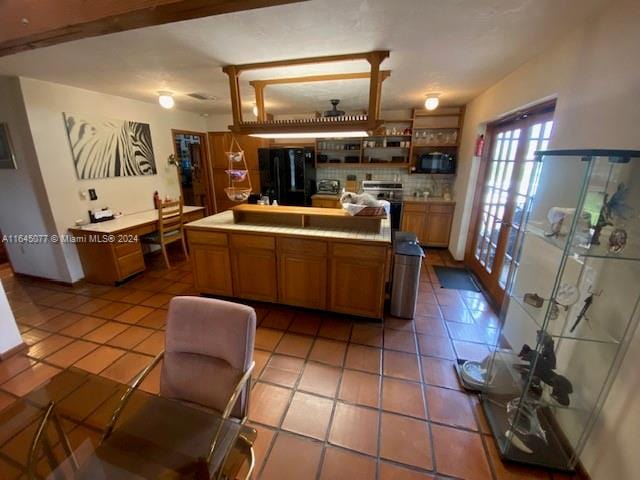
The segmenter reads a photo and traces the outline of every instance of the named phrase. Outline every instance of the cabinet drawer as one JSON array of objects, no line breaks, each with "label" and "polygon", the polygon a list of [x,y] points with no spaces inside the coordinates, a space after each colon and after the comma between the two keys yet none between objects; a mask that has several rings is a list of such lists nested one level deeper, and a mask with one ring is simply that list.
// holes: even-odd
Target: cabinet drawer
[{"label": "cabinet drawer", "polygon": [[301,239],[279,238],[277,242],[279,251],[304,255],[317,256],[325,256],[327,252],[327,243],[321,241]]},{"label": "cabinet drawer", "polygon": [[231,243],[232,247],[241,249],[242,248],[247,248],[262,249],[275,250],[275,237],[253,235],[231,234]]},{"label": "cabinet drawer", "polygon": [[141,251],[140,248],[140,244],[137,242],[125,242],[121,243],[115,243],[115,254],[117,258],[122,257],[127,255],[133,253]]},{"label": "cabinet drawer", "polygon": [[118,268],[120,275],[120,279],[126,278],[145,269],[145,266],[143,256],[141,252],[135,252],[121,257],[117,259]]},{"label": "cabinet drawer", "polygon": [[430,205],[429,208],[429,212],[434,213],[453,213],[455,207],[452,205],[440,205],[434,204],[436,205]]},{"label": "cabinet drawer", "polygon": [[428,205],[426,203],[414,202],[404,202],[403,206],[403,210],[409,212],[426,212],[427,210]]},{"label": "cabinet drawer", "polygon": [[223,233],[216,232],[212,232],[194,231],[189,230],[187,234],[188,240],[192,243],[197,244],[201,244],[223,246],[227,246],[227,234]]},{"label": "cabinet drawer", "polygon": [[335,256],[352,258],[369,259],[376,260],[385,259],[387,254],[387,246],[370,246],[341,243],[333,243],[331,247],[331,254]]}]

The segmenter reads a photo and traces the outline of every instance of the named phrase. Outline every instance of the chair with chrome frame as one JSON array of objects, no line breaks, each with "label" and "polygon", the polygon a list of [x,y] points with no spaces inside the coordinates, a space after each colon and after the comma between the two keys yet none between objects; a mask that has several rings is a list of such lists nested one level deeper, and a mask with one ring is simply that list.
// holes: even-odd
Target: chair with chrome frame
[{"label": "chair with chrome frame", "polygon": [[[252,446],[256,436],[255,430],[245,426],[248,414],[256,325],[256,314],[253,308],[243,305],[215,299],[195,297],[175,297],[170,303],[167,319],[165,343],[165,351],[159,354],[136,378],[123,395],[102,437],[102,444],[108,444],[118,429],[118,421],[133,394],[148,375],[162,360],[159,395],[201,409],[214,412],[219,419],[236,421],[240,426],[234,449],[247,452],[248,470],[247,479],[251,477],[255,462]],[[227,451],[223,459],[216,459],[220,467],[214,472],[210,471],[216,448],[225,435],[220,422],[211,439],[205,464],[210,475],[215,473],[215,479],[228,478],[225,465],[231,451]]]}]

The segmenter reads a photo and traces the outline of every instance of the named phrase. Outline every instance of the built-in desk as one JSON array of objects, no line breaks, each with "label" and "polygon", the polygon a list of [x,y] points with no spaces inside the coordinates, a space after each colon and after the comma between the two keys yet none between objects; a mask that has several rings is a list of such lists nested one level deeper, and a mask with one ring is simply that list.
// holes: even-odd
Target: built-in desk
[{"label": "built-in desk", "polygon": [[[70,228],[81,260],[86,280],[93,283],[113,285],[145,269],[142,247],[140,241],[140,237],[158,230],[158,210],[149,210],[123,216],[113,220]],[[185,223],[199,219],[204,216],[204,207],[194,206],[185,206],[183,212]]]}]

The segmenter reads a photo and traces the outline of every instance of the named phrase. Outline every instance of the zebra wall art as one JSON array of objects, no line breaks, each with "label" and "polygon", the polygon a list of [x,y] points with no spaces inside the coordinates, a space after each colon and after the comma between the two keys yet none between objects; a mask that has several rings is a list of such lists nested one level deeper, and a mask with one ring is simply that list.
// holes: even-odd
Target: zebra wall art
[{"label": "zebra wall art", "polygon": [[151,138],[150,128],[149,124],[130,121],[95,118],[75,114],[63,113],[65,125],[70,144],[74,162],[79,179],[88,179],[129,176],[153,175],[157,173]]}]

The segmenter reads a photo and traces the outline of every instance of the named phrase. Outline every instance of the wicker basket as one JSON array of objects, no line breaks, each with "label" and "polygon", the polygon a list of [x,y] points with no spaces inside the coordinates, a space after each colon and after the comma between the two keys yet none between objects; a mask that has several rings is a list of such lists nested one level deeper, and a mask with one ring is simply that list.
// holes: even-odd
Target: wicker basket
[{"label": "wicker basket", "polygon": [[363,209],[354,215],[357,216],[386,216],[386,213],[384,207],[374,207],[368,206]]}]

